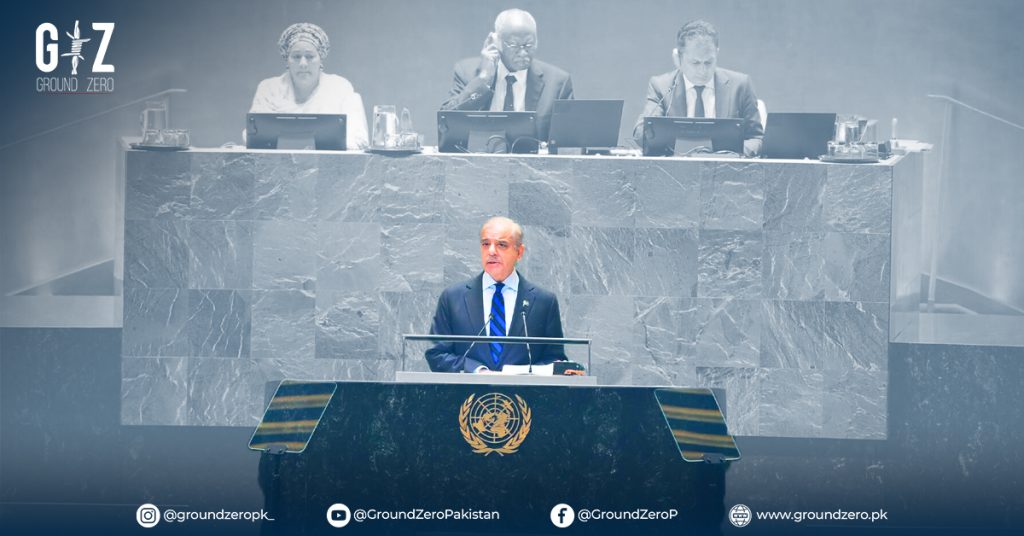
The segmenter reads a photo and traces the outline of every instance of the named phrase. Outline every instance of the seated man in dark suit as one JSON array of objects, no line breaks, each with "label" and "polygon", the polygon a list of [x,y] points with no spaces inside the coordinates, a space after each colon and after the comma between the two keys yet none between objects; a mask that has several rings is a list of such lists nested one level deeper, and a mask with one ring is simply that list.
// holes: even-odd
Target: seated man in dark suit
[{"label": "seated man in dark suit", "polygon": [[495,21],[495,30],[487,36],[480,56],[462,60],[455,64],[453,86],[446,101],[441,106],[442,110],[499,111],[536,111],[537,139],[547,141],[553,102],[558,99],[573,99],[571,76],[563,70],[533,58],[538,46],[536,22],[528,12],[512,8],[499,14]]},{"label": "seated man in dark suit", "polygon": [[[558,300],[553,294],[521,278],[515,268],[525,251],[521,227],[509,218],[495,217],[487,221],[481,229],[481,258],[484,272],[471,279],[447,288],[440,296],[431,328],[431,334],[457,335],[525,336],[524,317],[530,337],[563,338]],[[526,365],[529,361],[526,346],[521,344],[439,342],[424,353],[433,372],[475,372],[498,371],[506,364]],[[534,364],[544,364],[566,359],[562,345],[530,344]]]},{"label": "seated man in dark suit", "polygon": [[710,23],[697,19],[686,24],[677,33],[677,47],[673,49],[673,60],[678,69],[651,78],[643,110],[632,132],[638,143],[642,143],[643,121],[644,116],[655,116],[725,118],[739,118],[745,120],[744,133],[744,151],[747,156],[754,156],[759,152],[763,135],[756,97],[749,75],[717,67],[718,41],[718,32]]}]

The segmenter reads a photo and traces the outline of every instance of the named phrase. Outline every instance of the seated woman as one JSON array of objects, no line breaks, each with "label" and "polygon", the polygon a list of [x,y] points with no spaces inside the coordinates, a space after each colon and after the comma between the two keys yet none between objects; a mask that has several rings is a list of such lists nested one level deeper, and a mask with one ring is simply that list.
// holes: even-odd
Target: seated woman
[{"label": "seated woman", "polygon": [[280,113],[347,114],[346,145],[349,150],[368,147],[368,132],[365,113],[361,96],[355,92],[351,83],[342,76],[324,73],[322,61],[327,56],[330,46],[328,36],[319,26],[309,23],[299,23],[289,26],[282,34],[278,43],[288,71],[279,76],[263,80],[258,87],[249,113]]}]

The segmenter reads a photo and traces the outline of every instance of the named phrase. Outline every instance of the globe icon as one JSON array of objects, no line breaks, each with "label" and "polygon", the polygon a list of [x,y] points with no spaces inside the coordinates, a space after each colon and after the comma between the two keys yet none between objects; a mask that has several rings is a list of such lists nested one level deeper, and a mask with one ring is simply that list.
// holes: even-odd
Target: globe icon
[{"label": "globe icon", "polygon": [[728,514],[728,518],[731,524],[732,524],[736,527],[744,527],[749,524],[752,518],[751,510],[745,504],[735,504],[730,510]]},{"label": "globe icon", "polygon": [[499,393],[491,393],[480,397],[474,402],[469,415],[469,424],[474,434],[486,443],[493,444],[503,443],[517,434],[521,425],[521,415],[518,407],[511,398]]}]

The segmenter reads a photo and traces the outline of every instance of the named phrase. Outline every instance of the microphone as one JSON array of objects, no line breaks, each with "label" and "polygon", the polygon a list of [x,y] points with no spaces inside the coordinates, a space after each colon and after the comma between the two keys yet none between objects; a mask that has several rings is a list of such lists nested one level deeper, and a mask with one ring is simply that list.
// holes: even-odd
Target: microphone
[{"label": "microphone", "polygon": [[[480,331],[476,335],[477,337],[481,336],[489,324],[493,316],[493,311],[485,321]],[[463,363],[477,341],[473,341],[462,356]],[[464,364],[463,367],[464,370]]]},{"label": "microphone", "polygon": [[[668,108],[671,104],[670,100],[668,105],[663,105],[674,93],[678,84],[679,76],[679,70],[675,69],[676,76],[673,77],[672,82],[669,88],[656,102],[662,116],[668,116]],[[644,125],[643,122],[643,118],[641,118],[641,122],[634,128],[633,136],[636,137],[638,127],[643,132]],[[686,115],[685,109],[682,115]]]},{"label": "microphone", "polygon": [[[527,325],[527,310],[529,306],[529,300],[523,299],[523,308],[521,312],[523,323],[524,333],[526,337],[530,337],[529,336]],[[526,347],[528,354],[529,365],[528,370],[528,374],[533,374],[532,369],[533,360],[532,357],[532,353],[529,342],[527,342]]]}]

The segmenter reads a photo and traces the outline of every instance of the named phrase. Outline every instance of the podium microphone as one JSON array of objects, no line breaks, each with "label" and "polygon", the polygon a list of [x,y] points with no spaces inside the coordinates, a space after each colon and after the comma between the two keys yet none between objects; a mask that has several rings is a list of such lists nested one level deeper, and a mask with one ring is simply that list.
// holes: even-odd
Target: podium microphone
[{"label": "podium microphone", "polygon": [[[525,337],[529,337],[527,325],[527,310],[529,306],[529,301],[525,299],[523,301],[523,308],[521,312],[523,323]],[[526,347],[528,354],[529,363],[528,374],[533,374],[532,367],[533,362],[531,349],[528,341]]]},{"label": "podium microphone", "polygon": [[[486,329],[489,324],[493,316],[493,311],[485,321],[480,331],[476,335],[477,337],[481,336]],[[473,341],[462,356],[463,363],[477,341]],[[463,364],[463,373],[465,368]]]}]

